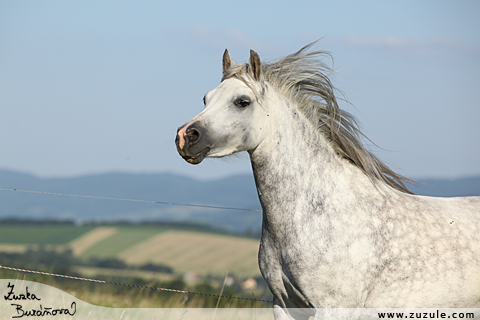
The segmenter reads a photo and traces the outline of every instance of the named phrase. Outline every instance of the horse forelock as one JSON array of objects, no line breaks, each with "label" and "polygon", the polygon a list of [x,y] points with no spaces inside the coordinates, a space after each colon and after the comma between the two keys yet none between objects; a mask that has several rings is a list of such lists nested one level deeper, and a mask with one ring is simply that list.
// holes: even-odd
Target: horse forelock
[{"label": "horse forelock", "polygon": [[396,190],[411,193],[403,182],[414,182],[414,181],[396,173],[364,147],[361,137],[368,139],[360,130],[357,119],[350,113],[339,108],[337,100],[337,94],[343,94],[333,86],[329,78],[335,71],[321,60],[326,57],[333,60],[329,52],[323,51],[312,51],[308,50],[317,42],[313,42],[296,52],[276,61],[262,64],[263,77],[259,82],[252,79],[248,72],[248,63],[236,64],[230,66],[223,74],[222,81],[231,78],[236,78],[242,81],[252,90],[259,102],[266,91],[267,83],[293,103],[299,111],[303,113],[313,126],[323,134],[332,144],[336,152],[352,164],[358,167],[371,179],[382,181]]}]

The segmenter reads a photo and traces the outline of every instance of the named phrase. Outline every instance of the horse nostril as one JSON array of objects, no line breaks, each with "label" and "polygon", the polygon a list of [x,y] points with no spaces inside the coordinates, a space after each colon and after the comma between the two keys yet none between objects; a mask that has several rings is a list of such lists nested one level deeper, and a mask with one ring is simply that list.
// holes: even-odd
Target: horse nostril
[{"label": "horse nostril", "polygon": [[186,138],[190,144],[194,144],[195,143],[199,140],[200,136],[200,134],[198,130],[194,128],[189,128],[186,132]]}]

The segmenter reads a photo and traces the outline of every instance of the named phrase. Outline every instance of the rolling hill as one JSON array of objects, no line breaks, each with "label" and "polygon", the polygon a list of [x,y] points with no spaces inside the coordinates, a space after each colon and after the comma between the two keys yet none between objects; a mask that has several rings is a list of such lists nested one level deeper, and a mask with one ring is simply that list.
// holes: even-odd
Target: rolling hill
[{"label": "rolling hill", "polygon": [[44,248],[61,252],[67,249],[71,249],[74,256],[82,261],[117,259],[123,261],[133,268],[136,268],[149,263],[171,267],[177,275],[193,272],[203,276],[214,275],[220,277],[228,272],[244,278],[253,277],[260,277],[257,259],[259,240],[245,237],[156,225],[103,225],[77,226],[72,224],[58,225],[18,224],[20,225],[0,225],[0,259],[3,253],[26,253],[29,249],[37,250]]},{"label": "rolling hill", "polygon": [[[0,188],[107,197],[207,205],[261,210],[252,174],[235,176],[224,179],[208,181],[201,181],[179,175],[169,174],[144,174],[110,173],[69,178],[60,178],[42,179],[33,175],[5,170],[0,170]],[[0,219],[9,217],[35,219],[71,219],[78,222],[93,221],[129,221],[133,222],[152,221],[166,221],[196,223],[229,230],[233,232],[258,231],[261,226],[261,213],[257,211],[243,211],[201,208],[149,203],[70,197],[7,191],[0,191]],[[438,179],[419,179],[419,184],[411,187],[412,191],[417,194],[432,196],[465,196],[480,195],[480,177],[468,177],[454,180]]]}]

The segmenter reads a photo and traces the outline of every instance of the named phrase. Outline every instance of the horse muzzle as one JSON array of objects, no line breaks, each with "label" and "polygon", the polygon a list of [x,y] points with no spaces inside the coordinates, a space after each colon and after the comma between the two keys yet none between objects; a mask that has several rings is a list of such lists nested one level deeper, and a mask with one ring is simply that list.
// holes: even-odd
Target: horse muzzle
[{"label": "horse muzzle", "polygon": [[182,158],[191,164],[197,164],[201,163],[211,149],[209,141],[208,136],[205,129],[201,123],[198,121],[192,123],[190,122],[178,128],[176,137],[175,141],[178,152]]}]

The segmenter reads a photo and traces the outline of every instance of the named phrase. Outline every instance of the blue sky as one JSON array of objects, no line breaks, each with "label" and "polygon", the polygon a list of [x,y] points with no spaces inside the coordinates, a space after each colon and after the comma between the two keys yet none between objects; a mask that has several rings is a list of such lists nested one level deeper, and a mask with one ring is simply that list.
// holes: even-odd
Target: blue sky
[{"label": "blue sky", "polygon": [[206,179],[251,172],[247,156],[234,157],[226,160],[208,159],[198,166],[190,166],[177,155],[173,141],[177,127],[201,111],[203,94],[220,83],[222,50],[228,48],[236,62],[248,60],[249,49],[257,50],[263,60],[271,60],[284,56],[319,38],[324,38],[316,48],[331,51],[335,60],[334,84],[343,91],[352,105],[342,106],[357,116],[367,136],[384,150],[372,147],[373,151],[399,172],[413,178],[436,177],[457,177],[480,174],[480,2],[476,1],[288,1],[210,1],[206,3],[195,1],[0,1],[0,168],[29,172],[45,177],[68,176],[115,171],[138,172],[173,172]]}]

